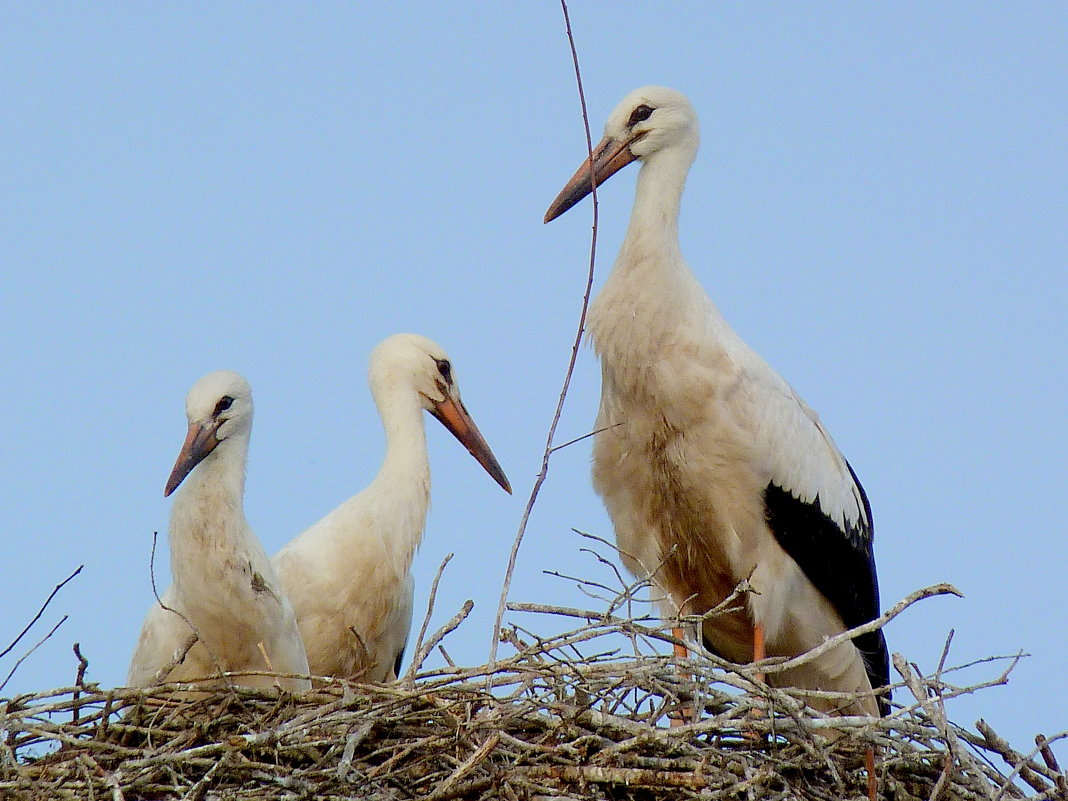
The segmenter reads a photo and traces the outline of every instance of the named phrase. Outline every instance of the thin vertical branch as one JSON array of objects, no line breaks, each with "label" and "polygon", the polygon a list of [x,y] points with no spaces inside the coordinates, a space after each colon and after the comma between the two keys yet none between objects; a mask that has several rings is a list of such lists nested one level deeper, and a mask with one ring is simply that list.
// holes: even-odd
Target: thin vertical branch
[{"label": "thin vertical branch", "polygon": [[[519,549],[524,536],[531,512],[543,484],[547,477],[555,433],[563,408],[575,366],[585,326],[594,277],[598,223],[598,202],[595,176],[591,176],[593,214],[589,266],[577,329],[558,402],[548,432],[541,467],[529,496],[510,554],[504,578],[493,630],[488,662],[490,675],[496,662],[499,636]],[[588,157],[591,163],[593,159],[591,134],[586,102],[577,52],[566,1],[561,0],[561,8],[563,13],[568,41],[570,46],[587,145]]]},{"label": "thin vertical branch", "polygon": [[422,653],[424,640],[435,605],[437,592],[440,580],[447,565],[453,557],[454,553],[448,553],[440,564],[432,584],[429,596],[427,608],[413,651],[413,657],[409,667],[403,678],[407,680],[413,680],[416,673],[421,666],[421,662],[417,661],[415,657]]}]

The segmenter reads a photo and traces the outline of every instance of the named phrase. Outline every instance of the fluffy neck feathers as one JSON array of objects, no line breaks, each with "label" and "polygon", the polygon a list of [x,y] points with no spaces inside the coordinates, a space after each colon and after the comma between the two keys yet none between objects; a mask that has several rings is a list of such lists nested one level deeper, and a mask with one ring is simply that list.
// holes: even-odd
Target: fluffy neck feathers
[{"label": "fluffy neck feathers", "polygon": [[657,353],[682,322],[707,303],[707,297],[686,265],[679,246],[678,217],[687,172],[696,151],[695,143],[690,148],[682,145],[655,152],[642,165],[638,177],[634,204],[627,231],[614,267],[590,311],[590,330],[595,347],[603,362],[627,364],[627,355],[637,353]]},{"label": "fluffy neck feathers", "polygon": [[237,575],[236,567],[254,563],[257,569],[263,560],[261,547],[250,531],[243,512],[243,499],[248,437],[229,437],[195,467],[175,494],[171,512],[169,534],[172,576],[176,589],[189,588],[193,592],[209,580],[226,580]]},{"label": "fluffy neck feathers", "polygon": [[370,544],[379,548],[398,576],[406,576],[424,532],[430,496],[430,474],[422,405],[411,388],[403,385],[376,386],[374,394],[386,436],[386,453],[379,472],[366,489],[338,508],[337,514],[358,518],[338,528],[358,534],[348,539],[353,545],[360,542],[361,558],[367,558],[366,548]]}]

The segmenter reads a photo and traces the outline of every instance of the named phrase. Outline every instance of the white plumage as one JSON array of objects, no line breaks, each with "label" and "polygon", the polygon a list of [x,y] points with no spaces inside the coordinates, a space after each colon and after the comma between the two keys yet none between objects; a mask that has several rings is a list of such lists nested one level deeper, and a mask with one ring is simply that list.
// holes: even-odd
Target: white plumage
[{"label": "white plumage", "polygon": [[[128,686],[146,686],[162,681],[184,681],[217,675],[219,671],[272,671],[308,675],[308,664],[293,612],[266,553],[245,519],[243,507],[246,462],[253,414],[251,390],[244,378],[234,372],[220,371],[205,376],[192,387],[187,398],[188,435],[167,484],[165,495],[177,490],[172,507],[169,532],[173,583],[148,612],[129,669]],[[234,678],[235,683],[257,687],[278,685],[291,691],[311,688],[308,679],[250,676]],[[193,638],[192,624],[200,640],[175,664]]]},{"label": "white plumage", "polygon": [[412,334],[398,334],[382,342],[371,355],[370,386],[386,432],[386,455],[379,473],[367,488],[350,498],[283,548],[274,559],[284,590],[293,603],[313,674],[365,681],[387,681],[397,675],[411,626],[414,583],[409,569],[425,528],[430,492],[430,476],[423,412],[428,410],[448,428],[507,492],[511,488],[497,461],[465,409],[446,353],[431,340]]},{"label": "white plumage", "polygon": [[[700,614],[719,604],[744,578],[751,580],[746,612],[708,619],[701,634],[707,648],[737,663],[754,659],[754,642],[762,628],[767,655],[794,656],[878,614],[878,590],[872,553],[870,509],[859,482],[815,414],[777,374],[732,331],[682,259],[678,238],[678,216],[684,183],[699,144],[697,118],[685,96],[663,87],[645,87],[629,94],[611,114],[592,161],[582,165],[545,215],[548,223],[591,192],[591,174],[599,185],[632,160],[642,160],[630,223],[613,270],[589,312],[589,330],[602,366],[602,393],[594,451],[593,480],[609,511],[627,567],[638,576],[651,575],[684,613]],[[881,704],[869,692],[888,683],[887,652],[881,631],[846,643],[804,667],[768,676],[777,685],[870,695],[840,711],[879,714]],[[838,702],[810,701],[819,708],[834,710]]]}]

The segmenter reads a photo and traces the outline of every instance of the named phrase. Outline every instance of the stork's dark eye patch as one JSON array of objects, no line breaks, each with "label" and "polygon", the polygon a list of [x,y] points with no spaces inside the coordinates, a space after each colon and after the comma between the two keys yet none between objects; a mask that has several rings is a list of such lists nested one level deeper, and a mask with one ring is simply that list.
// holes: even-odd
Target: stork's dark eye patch
[{"label": "stork's dark eye patch", "polygon": [[646,120],[650,117],[654,110],[651,106],[643,104],[634,109],[628,121],[628,127],[632,127],[639,122]]},{"label": "stork's dark eye patch", "polygon": [[435,360],[439,372],[442,377],[447,383],[451,383],[452,379],[451,372],[451,363],[446,359]]},{"label": "stork's dark eye patch", "polygon": [[214,410],[213,416],[217,416],[230,408],[234,400],[231,396],[225,396],[219,400]]}]

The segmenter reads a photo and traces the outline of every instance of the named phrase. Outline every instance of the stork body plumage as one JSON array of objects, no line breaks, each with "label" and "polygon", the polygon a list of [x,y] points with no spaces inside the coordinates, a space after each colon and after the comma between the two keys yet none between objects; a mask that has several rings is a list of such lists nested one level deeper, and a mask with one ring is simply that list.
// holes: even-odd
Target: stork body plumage
[{"label": "stork body plumage", "polygon": [[[234,372],[222,371],[207,375],[194,385],[187,398],[188,435],[165,490],[168,495],[177,488],[172,508],[169,531],[172,583],[147,615],[128,672],[129,686],[146,686],[162,681],[181,681],[209,677],[222,671],[270,671],[308,675],[308,664],[294,614],[267,555],[245,518],[243,508],[246,460],[252,421],[252,393],[245,379]],[[280,686],[294,691],[311,688],[307,679],[250,676],[234,678],[235,683],[257,687]],[[176,662],[193,638],[194,628],[199,640]]]},{"label": "stork body plumage", "polygon": [[368,487],[333,510],[287,545],[273,558],[285,591],[294,604],[313,674],[363,681],[381,681],[396,678],[411,626],[414,582],[409,569],[424,532],[430,496],[430,474],[423,412],[433,413],[456,436],[504,489],[511,491],[503,472],[463,405],[448,359],[441,347],[423,337],[400,333],[380,343],[371,356],[370,386],[386,432],[386,455],[378,474]]},{"label": "stork body plumage", "polygon": [[[589,331],[602,368],[602,391],[593,456],[593,481],[610,514],[626,566],[638,576],[652,576],[683,614],[702,614],[722,602],[745,578],[751,583],[744,610],[706,620],[700,636],[708,649],[735,662],[753,659],[755,628],[761,627],[768,656],[795,656],[822,643],[825,638],[877,617],[879,606],[869,505],[858,480],[815,414],[774,370],[734,333],[686,265],[678,242],[678,217],[684,182],[699,145],[697,118],[685,96],[663,87],[645,87],[630,94],[612,113],[592,162],[582,165],[546,214],[549,222],[590,192],[591,172],[599,184],[634,159],[642,160],[631,219],[615,265],[589,312]],[[877,715],[885,707],[870,692],[888,683],[888,658],[881,631],[844,643],[801,668],[768,675],[775,685],[869,695],[852,704],[810,698],[809,703],[824,710]]]}]

